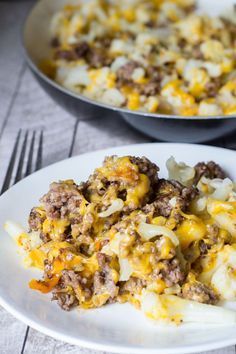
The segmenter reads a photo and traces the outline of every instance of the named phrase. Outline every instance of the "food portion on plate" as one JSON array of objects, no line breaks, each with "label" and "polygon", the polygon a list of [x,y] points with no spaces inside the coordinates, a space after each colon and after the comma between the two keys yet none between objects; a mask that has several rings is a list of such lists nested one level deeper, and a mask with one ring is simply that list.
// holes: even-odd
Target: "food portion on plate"
[{"label": "food portion on plate", "polygon": [[144,0],[122,0],[118,2],[114,0],[94,0],[82,2],[78,1],[78,5],[67,5],[53,16],[51,22],[51,57],[46,59],[41,65],[41,69],[58,83],[68,89],[94,100],[110,105],[144,112],[188,116],[213,116],[232,115],[236,113],[236,43],[235,39],[236,25],[233,19],[221,17],[211,17],[197,12],[195,0],[172,0],[166,1]]},{"label": "food portion on plate", "polygon": [[106,158],[102,166],[96,169],[86,182],[77,184],[72,180],[61,181],[52,183],[48,192],[40,199],[40,205],[33,208],[29,216],[29,233],[13,221],[6,221],[5,229],[16,241],[21,251],[25,265],[43,270],[43,276],[41,280],[32,279],[29,284],[30,288],[45,293],[52,293],[52,300],[56,300],[62,309],[69,310],[77,306],[84,309],[98,308],[115,302],[122,303],[129,302],[144,312],[146,316],[156,321],[179,324],[183,322],[236,323],[236,313],[220,306],[220,300],[234,300],[236,296],[236,193],[235,184],[227,176],[220,166],[213,162],[198,163],[194,168],[178,162],[172,156],[166,163],[169,173],[168,179],[161,178],[158,166],[146,158],[127,156],[121,157],[111,156]]}]

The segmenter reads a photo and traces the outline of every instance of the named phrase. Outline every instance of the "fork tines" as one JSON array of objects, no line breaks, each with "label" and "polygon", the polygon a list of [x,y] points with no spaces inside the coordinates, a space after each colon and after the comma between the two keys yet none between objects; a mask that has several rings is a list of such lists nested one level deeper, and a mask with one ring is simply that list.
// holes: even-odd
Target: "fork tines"
[{"label": "fork tines", "polygon": [[3,184],[0,195],[3,193],[13,185],[25,177],[29,175],[37,170],[41,168],[42,162],[43,135],[43,131],[30,131],[26,130],[24,131],[20,130],[17,135],[16,141],[13,148],[5,178]]}]

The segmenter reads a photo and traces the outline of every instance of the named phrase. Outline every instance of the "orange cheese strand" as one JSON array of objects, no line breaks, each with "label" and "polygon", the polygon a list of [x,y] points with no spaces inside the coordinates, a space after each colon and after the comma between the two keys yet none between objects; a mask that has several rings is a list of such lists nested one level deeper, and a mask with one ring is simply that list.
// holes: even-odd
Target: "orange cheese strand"
[{"label": "orange cheese strand", "polygon": [[37,290],[43,293],[47,293],[51,292],[54,287],[58,284],[60,278],[58,277],[54,277],[51,279],[47,279],[49,280],[44,281],[33,279],[29,282],[29,287],[34,290]]}]

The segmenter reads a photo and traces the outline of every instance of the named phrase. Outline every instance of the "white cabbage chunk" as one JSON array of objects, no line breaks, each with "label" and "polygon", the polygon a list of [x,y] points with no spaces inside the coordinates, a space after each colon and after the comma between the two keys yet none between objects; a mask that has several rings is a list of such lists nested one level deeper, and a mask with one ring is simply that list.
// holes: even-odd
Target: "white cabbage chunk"
[{"label": "white cabbage chunk", "polygon": [[235,186],[233,182],[228,178],[222,179],[217,178],[213,179],[209,179],[204,176],[203,176],[198,183],[197,187],[198,189],[202,194],[211,198],[223,201],[227,201],[232,195],[234,191]]},{"label": "white cabbage chunk", "polygon": [[225,202],[209,198],[207,204],[207,210],[210,215],[214,220],[219,227],[227,231],[235,238],[236,238],[236,202]]},{"label": "white cabbage chunk", "polygon": [[60,83],[64,85],[66,87],[70,89],[72,88],[72,89],[76,86],[80,85],[85,86],[89,85],[91,81],[86,66],[76,65],[78,66],[72,67],[64,67],[58,68],[57,73],[56,80]]},{"label": "white cabbage chunk", "polygon": [[30,251],[41,246],[43,242],[40,237],[40,232],[36,231],[26,232],[24,228],[19,224],[15,222],[9,220],[5,222],[4,227],[5,230],[12,239],[16,242],[19,247],[18,251],[23,260],[24,266],[28,267],[32,265],[30,260],[28,256]]},{"label": "white cabbage chunk", "polygon": [[128,259],[126,258],[121,258],[120,255],[120,244],[124,241],[129,237],[129,235],[124,233],[116,233],[115,235],[109,243],[102,248],[101,252],[110,256],[114,254],[118,256],[119,263],[120,269],[120,276],[119,280],[122,281],[128,281],[133,272],[133,269]]},{"label": "white cabbage chunk", "polygon": [[147,241],[157,236],[165,236],[169,238],[172,242],[174,246],[178,246],[179,244],[179,240],[178,238],[173,231],[164,226],[160,226],[151,224],[146,224],[148,223],[141,222],[139,226],[138,227],[137,231],[143,239]]},{"label": "white cabbage chunk", "polygon": [[[223,300],[232,300],[236,298],[236,244],[231,245],[226,245],[217,255],[212,268],[210,274],[211,272],[210,279],[211,277],[210,283],[213,288],[217,291]],[[207,265],[207,259],[206,261],[206,267]],[[209,279],[209,273],[208,275],[208,281]]]},{"label": "white cabbage chunk", "polygon": [[101,101],[106,104],[115,105],[113,106],[118,106],[118,107],[125,103],[125,97],[118,89],[114,88],[110,88],[105,91],[101,97]]},{"label": "white cabbage chunk", "polygon": [[15,222],[8,220],[7,220],[4,225],[4,228],[7,233],[17,242],[18,242],[18,238],[23,234],[27,235],[27,234],[24,228],[19,224]]},{"label": "white cabbage chunk", "polygon": [[221,250],[216,253],[210,254],[205,257],[201,260],[201,266],[203,270],[199,277],[199,280],[204,283],[212,286],[218,293],[223,300],[232,300],[236,298],[236,244],[231,245],[225,245]]},{"label": "white cabbage chunk", "polygon": [[210,181],[211,186],[215,189],[211,196],[211,198],[224,201],[228,200],[228,199],[230,196],[234,189],[234,183],[228,178],[224,178],[226,179],[214,179]]},{"label": "white cabbage chunk", "polygon": [[229,195],[228,201],[232,202],[236,202],[236,192],[234,191],[232,191]]},{"label": "white cabbage chunk", "polygon": [[122,56],[118,56],[113,62],[111,66],[111,70],[114,72],[116,72],[129,61],[128,60],[126,57]]},{"label": "white cabbage chunk", "polygon": [[26,232],[24,228],[19,224],[15,222],[9,220],[5,222],[4,227],[5,231],[16,241],[18,245],[24,249],[26,251],[28,251],[38,247],[43,243],[41,239],[40,238],[40,232],[36,231]]},{"label": "white cabbage chunk", "polygon": [[205,196],[201,197],[195,200],[193,206],[194,204],[195,211],[197,212],[201,212],[205,210],[207,205],[207,197],[203,197]]},{"label": "white cabbage chunk", "polygon": [[133,272],[133,268],[132,268],[128,259],[126,258],[121,258],[119,257],[120,272],[120,276],[119,281],[128,281]]},{"label": "white cabbage chunk", "polygon": [[172,286],[164,289],[164,294],[169,295],[177,295],[181,294],[181,288],[179,284],[176,284]]},{"label": "white cabbage chunk", "polygon": [[225,309],[221,307],[199,303],[194,301],[186,300],[174,295],[158,295],[155,293],[147,290],[143,290],[141,297],[141,309],[147,317],[157,321],[170,323],[171,322],[178,324],[182,322],[208,323],[221,324],[232,324],[236,323],[236,312]]},{"label": "white cabbage chunk", "polygon": [[189,166],[182,162],[178,163],[176,161],[173,156],[167,160],[166,165],[169,175],[169,179],[177,180],[178,181],[184,185],[187,186],[191,184],[195,175],[195,170],[194,168]]},{"label": "white cabbage chunk", "polygon": [[213,275],[212,278],[211,283],[214,288],[220,295],[222,299],[227,300],[234,300],[236,297],[236,268],[232,268],[232,266],[228,264],[224,264],[219,267]]},{"label": "white cabbage chunk", "polygon": [[103,253],[108,254],[106,255],[111,255],[115,254],[115,255],[119,256],[120,250],[120,245],[123,240],[124,240],[128,237],[127,235],[122,233],[122,234],[118,232],[119,233],[116,233],[114,237],[110,240],[110,242],[103,247],[101,251]]},{"label": "white cabbage chunk", "polygon": [[17,242],[19,246],[23,247],[26,251],[28,251],[41,245],[42,244],[42,240],[40,239],[40,235],[39,231],[36,231],[26,232],[24,228],[19,224],[13,221],[7,220],[4,225],[4,229],[8,234],[10,236],[14,239],[13,240]]},{"label": "white cabbage chunk", "polygon": [[106,211],[100,213],[97,215],[101,218],[105,218],[110,216],[116,212],[117,212],[121,211],[124,205],[124,203],[122,199],[116,198],[111,204]]}]

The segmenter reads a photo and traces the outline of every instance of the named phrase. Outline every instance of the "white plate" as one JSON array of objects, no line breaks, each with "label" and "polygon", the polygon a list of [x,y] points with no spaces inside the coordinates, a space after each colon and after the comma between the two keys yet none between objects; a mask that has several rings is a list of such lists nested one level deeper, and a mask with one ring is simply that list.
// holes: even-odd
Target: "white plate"
[{"label": "white plate", "polygon": [[[228,326],[190,325],[184,325],[177,327],[161,327],[149,322],[140,311],[135,310],[131,305],[110,305],[99,309],[80,312],[75,310],[68,313],[61,310],[56,303],[50,301],[50,297],[28,289],[28,281],[35,276],[39,276],[38,271],[24,269],[17,253],[17,247],[1,228],[0,265],[0,304],[13,315],[33,328],[62,341],[94,349],[122,353],[138,353],[142,354],[159,353],[187,353],[213,349],[231,345],[236,343],[236,326]],[[2,226],[6,219],[11,219],[26,225],[27,219],[30,209],[38,203],[38,199],[48,190],[49,183],[55,180],[72,178],[79,182],[86,179],[95,167],[99,166],[105,156],[112,154],[146,156],[159,165],[161,169],[161,176],[166,176],[165,161],[172,155],[178,160],[184,161],[192,165],[203,160],[207,161],[214,160],[223,166],[230,174],[232,178],[236,181],[236,152],[212,147],[178,144],[144,144],[123,147],[90,153],[72,158],[53,165],[36,173],[17,184],[0,198],[0,225]]]}]

